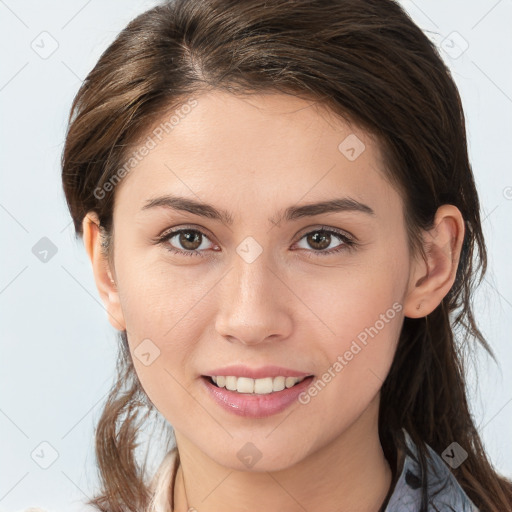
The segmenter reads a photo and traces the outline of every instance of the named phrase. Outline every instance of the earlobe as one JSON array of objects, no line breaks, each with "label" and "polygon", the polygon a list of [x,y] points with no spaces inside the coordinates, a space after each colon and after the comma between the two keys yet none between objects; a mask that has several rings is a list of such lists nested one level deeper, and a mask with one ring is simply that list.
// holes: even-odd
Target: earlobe
[{"label": "earlobe", "polygon": [[88,212],[82,222],[84,246],[91,262],[95,281],[99,293],[108,315],[109,321],[114,328],[122,331],[126,329],[119,299],[119,293],[108,262],[101,245],[100,223],[96,212]]},{"label": "earlobe", "polygon": [[404,303],[404,316],[411,318],[419,318],[430,314],[441,302],[453,285],[457,270],[465,231],[463,218],[461,212],[454,205],[443,205],[437,209],[433,227],[430,231],[424,232],[424,246],[426,257],[426,263],[420,256],[412,264],[406,299]]}]

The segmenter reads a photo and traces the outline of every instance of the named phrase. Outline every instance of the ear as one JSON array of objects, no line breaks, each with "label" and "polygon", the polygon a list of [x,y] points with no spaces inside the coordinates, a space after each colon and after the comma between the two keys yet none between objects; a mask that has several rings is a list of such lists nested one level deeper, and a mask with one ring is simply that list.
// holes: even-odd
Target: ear
[{"label": "ear", "polygon": [[111,270],[107,258],[101,245],[101,238],[99,218],[95,212],[88,212],[84,218],[82,224],[84,245],[91,261],[96,285],[107,312],[109,321],[114,328],[121,331],[125,330],[126,326],[121,308],[119,297],[119,293]]},{"label": "ear", "polygon": [[438,306],[449,291],[454,283],[465,232],[464,220],[459,209],[452,205],[446,204],[438,208],[434,221],[434,227],[429,231],[424,232],[423,241],[427,259],[426,263],[419,254],[411,267],[410,277],[404,307],[404,316],[411,318],[419,318],[428,315]]}]

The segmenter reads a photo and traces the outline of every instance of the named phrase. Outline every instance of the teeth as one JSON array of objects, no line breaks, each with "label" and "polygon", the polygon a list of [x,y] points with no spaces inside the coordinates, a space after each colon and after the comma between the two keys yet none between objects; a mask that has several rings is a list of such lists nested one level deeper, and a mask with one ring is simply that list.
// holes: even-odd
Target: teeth
[{"label": "teeth", "polygon": [[282,376],[253,379],[244,377],[228,376],[211,376],[213,382],[219,387],[225,387],[226,389],[240,393],[255,394],[268,394],[274,392],[280,391],[286,388],[290,388],[305,379],[305,377],[295,378],[297,377],[286,377]]}]

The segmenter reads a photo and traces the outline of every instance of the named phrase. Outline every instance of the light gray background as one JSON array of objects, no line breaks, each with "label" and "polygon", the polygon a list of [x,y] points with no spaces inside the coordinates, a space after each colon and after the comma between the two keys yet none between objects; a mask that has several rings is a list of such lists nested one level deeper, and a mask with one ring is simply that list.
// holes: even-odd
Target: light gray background
[{"label": "light gray background", "polygon": [[[60,160],[69,108],[82,80],[120,30],[136,15],[156,4],[148,0],[73,1],[0,0],[0,36],[2,44],[0,83],[2,186],[0,190],[0,218],[3,248],[0,275],[0,301],[2,337],[0,419],[0,511],[18,511],[30,506],[65,512],[80,510],[80,501],[90,494],[97,484],[93,452],[93,429],[112,380],[117,340],[99,298],[83,244],[75,241],[60,182]],[[467,118],[469,150],[485,216],[483,225],[489,250],[489,274],[476,295],[476,309],[481,326],[497,356],[499,368],[480,351],[478,355],[478,384],[472,371],[468,377],[474,414],[491,460],[502,473],[512,478],[512,353],[510,333],[512,329],[511,252],[512,176],[510,163],[512,136],[512,35],[512,4],[511,0],[435,1],[418,0],[402,2],[415,21],[442,48],[462,96]],[[55,245],[57,252],[43,263],[31,250],[45,236]],[[465,40],[469,46],[460,56]],[[39,466],[52,463],[46,470]]]}]

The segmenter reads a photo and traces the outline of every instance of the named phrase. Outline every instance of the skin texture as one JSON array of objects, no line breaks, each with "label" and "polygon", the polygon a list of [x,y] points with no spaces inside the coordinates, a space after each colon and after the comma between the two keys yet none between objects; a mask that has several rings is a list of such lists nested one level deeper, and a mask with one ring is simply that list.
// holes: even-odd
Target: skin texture
[{"label": "skin texture", "polygon": [[[404,316],[423,317],[436,308],[453,284],[464,233],[464,222],[458,209],[448,204],[439,208],[432,232],[424,234],[428,263],[408,252],[402,198],[383,176],[380,147],[367,133],[342,121],[314,103],[283,94],[239,96],[217,91],[197,96],[198,105],[117,185],[114,215],[114,268],[109,268],[100,251],[97,217],[91,211],[84,220],[84,243],[92,263],[97,287],[115,329],[126,329],[132,353],[144,339],[150,339],[161,353],[148,367],[133,356],[136,372],[149,398],[175,430],[181,461],[174,493],[177,512],[193,507],[200,511],[377,511],[390,487],[392,475],[378,438],[379,391],[392,363]],[[373,326],[396,303],[400,309],[307,405],[297,403],[269,418],[245,419],[221,409],[206,393],[199,376],[214,368],[238,363],[254,367],[273,364],[321,376],[366,328]],[[375,213],[339,212],[274,223],[270,219],[286,208],[340,197],[350,197],[371,207]],[[234,223],[228,226],[219,221],[161,207],[141,211],[147,200],[169,193],[205,202],[229,212]],[[340,230],[356,238],[356,246],[324,257],[308,235],[323,226]],[[164,245],[187,251],[178,234],[160,245],[152,241],[171,228],[197,229],[205,234],[192,247],[202,252],[193,256],[171,254]],[[366,145],[364,151],[352,162],[337,147],[351,133]],[[246,467],[236,455],[247,442],[253,443],[263,456],[252,468]],[[263,251],[249,264],[235,250],[250,235]],[[325,252],[344,243],[333,234],[322,247]]]}]

